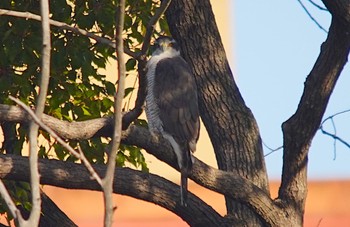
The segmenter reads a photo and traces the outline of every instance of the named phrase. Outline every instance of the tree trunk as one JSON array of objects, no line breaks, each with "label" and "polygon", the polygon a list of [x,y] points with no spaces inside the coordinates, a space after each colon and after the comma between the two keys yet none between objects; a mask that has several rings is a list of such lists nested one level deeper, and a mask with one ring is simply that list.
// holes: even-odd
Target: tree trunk
[{"label": "tree trunk", "polygon": [[[226,57],[209,0],[173,0],[166,14],[170,30],[173,36],[179,43],[183,56],[191,66],[195,77],[199,93],[199,104],[201,117],[208,132],[215,151],[216,158],[220,169],[228,171],[234,171],[245,177],[268,193],[269,189],[260,136],[256,122],[249,108],[246,107],[244,102],[236,85]],[[261,226],[262,223],[254,212],[247,206],[231,199],[226,197],[227,214],[234,219],[238,226]]]}]

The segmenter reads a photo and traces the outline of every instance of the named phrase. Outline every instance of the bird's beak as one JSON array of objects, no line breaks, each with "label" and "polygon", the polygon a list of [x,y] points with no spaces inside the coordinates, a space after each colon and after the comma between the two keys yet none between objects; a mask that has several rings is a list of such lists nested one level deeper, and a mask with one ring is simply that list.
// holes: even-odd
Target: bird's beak
[{"label": "bird's beak", "polygon": [[165,44],[164,42],[160,44],[161,49],[164,51],[166,50],[168,46],[166,42]]}]

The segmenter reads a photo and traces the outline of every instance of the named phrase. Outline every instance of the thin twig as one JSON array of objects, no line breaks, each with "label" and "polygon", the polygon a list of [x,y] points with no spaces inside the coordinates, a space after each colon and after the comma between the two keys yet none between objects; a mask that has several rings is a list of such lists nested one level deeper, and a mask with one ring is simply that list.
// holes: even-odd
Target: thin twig
[{"label": "thin twig", "polygon": [[160,2],[162,3],[161,4],[159,8],[158,7],[154,15],[150,20],[146,28],[146,32],[141,50],[142,55],[145,55],[150,45],[150,41],[154,31],[154,28],[156,24],[167,9],[171,2],[171,0],[164,0]]},{"label": "thin twig", "polygon": [[349,148],[350,148],[350,143],[346,142],[345,140],[334,134],[328,132],[323,129],[323,127],[320,127],[320,129],[322,133],[331,137],[336,140],[337,140],[342,143]]},{"label": "thin twig", "polygon": [[8,208],[16,223],[16,225],[23,222],[24,221],[19,211],[14,203],[11,198],[2,180],[0,178],[0,190],[1,198],[5,201]]},{"label": "thin twig", "polygon": [[85,156],[80,153],[76,151],[67,143],[61,138],[57,135],[57,133],[47,126],[39,119],[37,117],[31,109],[22,102],[14,97],[10,96],[9,98],[13,101],[15,102],[29,114],[32,118],[36,124],[37,124],[44,130],[48,133],[71,154],[77,158],[82,161],[82,162],[88,170],[90,172],[92,179],[95,179],[99,184],[102,187],[101,179],[97,173],[94,170],[91,164],[86,158]]},{"label": "thin twig", "polygon": [[[336,147],[337,141],[338,140],[334,139],[333,144],[333,155],[334,153],[333,160],[337,159],[336,158]],[[334,120],[334,118],[331,118],[331,121],[334,132],[334,135],[337,135],[337,130]]]},{"label": "thin twig", "polygon": [[[58,21],[50,19],[49,21],[50,25],[57,27],[61,29],[66,29],[75,33],[83,35],[88,37],[94,40],[99,43],[107,45],[113,48],[115,48],[115,43],[112,41],[106,38],[101,37],[78,27],[74,25],[74,27],[63,22]],[[22,18],[30,19],[38,21],[41,21],[41,17],[39,15],[33,14],[29,12],[22,12],[10,10],[0,9],[0,17],[1,15],[12,16]],[[124,52],[128,55],[134,58],[137,58],[136,54],[129,49],[128,48],[124,48]]]},{"label": "thin twig", "polygon": [[345,110],[334,114],[324,119],[321,124],[322,125],[327,121],[330,119],[342,114],[350,112],[350,109],[346,110]]},{"label": "thin twig", "polygon": [[103,187],[103,193],[105,206],[104,225],[106,227],[112,226],[113,220],[114,207],[112,198],[113,192],[113,184],[116,161],[117,153],[120,145],[122,130],[122,104],[124,96],[125,88],[125,73],[126,73],[124,56],[123,49],[123,41],[122,34],[124,27],[125,5],[125,0],[120,0],[116,17],[116,36],[115,34],[116,42],[116,53],[118,61],[118,82],[117,93],[115,94],[114,111],[114,129],[113,133],[111,149],[108,156],[107,168],[105,176],[102,181]]},{"label": "thin twig", "polygon": [[[342,114],[350,112],[350,108],[349,110],[345,110],[332,115],[326,118],[322,121],[320,126],[319,128],[323,134],[324,134],[333,138],[334,140],[333,147],[334,145],[334,161],[336,158],[336,142],[338,141],[340,142],[347,147],[350,148],[350,143],[346,142],[345,140],[338,136],[337,135],[337,130],[334,118],[335,117]],[[334,133],[327,132],[329,131],[324,130],[323,125],[330,120],[333,128]]]},{"label": "thin twig", "polygon": [[309,2],[320,10],[327,11],[327,12],[330,11],[326,8],[319,5],[313,1],[312,0],[308,0]]},{"label": "thin twig", "polygon": [[303,4],[301,0],[298,0],[299,3],[302,7],[306,13],[310,18],[320,29],[326,33],[328,33],[328,31],[319,23],[317,21],[311,14],[304,4]]},{"label": "thin twig", "polygon": [[278,147],[274,149],[270,147],[265,143],[264,142],[263,140],[262,143],[266,148],[270,150],[271,151],[263,156],[266,157],[279,150],[283,148],[283,146]]}]

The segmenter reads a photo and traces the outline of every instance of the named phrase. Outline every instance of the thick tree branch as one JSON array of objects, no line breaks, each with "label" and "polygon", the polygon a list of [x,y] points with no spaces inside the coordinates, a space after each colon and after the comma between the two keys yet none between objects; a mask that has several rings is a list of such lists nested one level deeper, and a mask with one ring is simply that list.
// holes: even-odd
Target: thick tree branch
[{"label": "thick tree branch", "polygon": [[[327,39],[322,45],[320,54],[314,66],[306,80],[303,94],[298,107],[296,113],[282,125],[284,140],[284,150],[283,165],[282,182],[278,197],[299,214],[294,217],[303,217],[305,202],[307,191],[307,160],[310,143],[319,127],[330,97],[333,90],[343,68],[347,61],[350,48],[350,21],[349,19],[350,5],[349,1],[324,1],[329,10],[333,16]],[[301,226],[303,220],[298,220]],[[347,8],[343,8],[347,4]]]},{"label": "thick tree branch", "polygon": [[[226,220],[222,217],[214,210],[193,194],[189,194],[189,202],[188,207],[184,208],[176,201],[180,201],[180,196],[178,186],[171,182],[165,179],[155,175],[134,170],[127,168],[118,168],[114,176],[115,180],[113,186],[113,192],[130,196],[160,205],[179,216],[192,226],[226,226]],[[90,178],[90,175],[83,165],[55,160],[49,160],[41,159],[39,162],[39,168],[41,175],[41,184],[50,185],[72,189],[83,189],[100,191],[101,187],[96,182]],[[23,181],[28,181],[29,179],[27,158],[21,156],[9,155],[0,155],[0,178]],[[106,170],[104,165],[94,165],[94,167],[99,174],[103,174]]]},{"label": "thick tree branch", "polygon": [[[339,22],[343,24],[343,26],[349,26],[350,20],[350,2],[348,1],[339,1],[327,0],[323,0],[323,2],[324,4],[332,15],[334,20],[335,19],[339,21]],[[349,37],[349,34],[347,34],[347,37]]]},{"label": "thick tree branch", "polygon": [[[113,119],[110,117],[94,119],[80,122],[72,122],[62,121],[56,118],[46,115],[45,114],[42,118],[43,123],[47,126],[53,130],[61,137],[65,139],[77,139],[75,140],[87,139],[100,136],[105,136],[111,137],[113,130]],[[28,113],[19,107],[0,104],[0,121],[4,121],[22,123],[28,123],[31,118]]]},{"label": "thick tree branch", "polygon": [[[182,55],[189,64],[192,69],[197,85],[199,102],[199,106],[201,118],[207,130],[213,146],[219,168],[226,171],[235,171],[243,177],[248,179],[269,194],[268,182],[264,160],[261,139],[257,124],[251,111],[245,104],[232,74],[220,36],[212,9],[211,4],[209,0],[173,0],[165,14],[168,22],[170,32],[179,44]],[[228,214],[244,225],[249,226],[259,226],[263,225],[261,219],[258,219],[254,211],[244,203],[237,202],[226,196],[226,205]]]},{"label": "thick tree branch", "polygon": [[[222,171],[209,166],[195,158],[195,160],[190,178],[199,184],[207,188],[248,204],[252,207],[254,211],[265,218],[272,225],[278,220],[276,216],[285,216],[282,211],[273,201],[266,192],[248,180],[242,177],[234,171],[230,172]],[[135,145],[143,148],[149,153],[176,169],[178,168],[175,155],[172,151],[171,147],[166,140],[153,138],[147,129],[142,127],[131,125],[129,129],[123,132],[122,142],[126,144]],[[59,134],[60,130],[66,128],[64,132],[67,137],[73,140],[75,135],[80,139],[87,139],[92,137],[81,136],[80,132],[84,132],[88,135],[95,136],[97,131],[102,131],[107,133],[99,134],[99,136],[105,136],[110,137],[113,131],[104,129],[111,128],[113,124],[111,120],[102,118],[80,122],[65,122],[46,115],[45,114],[42,121]],[[4,120],[18,122],[25,122],[29,120],[25,113],[19,107],[3,105],[0,104],[0,121]],[[72,124],[79,129],[78,133],[70,124]],[[96,128],[90,126],[96,122]],[[91,132],[86,131],[91,130]]]},{"label": "thick tree branch", "polygon": [[[23,103],[11,97],[9,97],[13,100],[19,105],[29,114],[32,119],[33,123],[34,122],[43,129],[50,134],[50,136],[54,138],[60,144],[72,155],[79,159],[86,167],[89,172],[90,172],[92,179],[96,180],[102,187],[102,181],[100,177],[94,170],[90,163],[85,156],[83,152],[82,152],[79,147],[79,152],[75,151],[72,147],[61,138],[57,134],[57,133],[40,120],[30,108]],[[43,114],[44,118],[47,115]]]},{"label": "thick tree branch", "polygon": [[[222,194],[231,198],[247,204],[259,215],[264,219],[269,226],[282,226],[288,222],[287,215],[269,196],[266,192],[248,180],[242,177],[235,171],[229,172],[216,169],[206,164],[194,157],[194,162],[192,171],[188,177],[203,187],[204,187]],[[136,145],[145,149],[149,153],[178,170],[175,154],[174,154],[170,145],[167,141],[161,138],[156,138],[152,137],[147,129],[135,126],[131,126],[128,130],[127,135],[123,140],[124,143],[132,145]]]}]

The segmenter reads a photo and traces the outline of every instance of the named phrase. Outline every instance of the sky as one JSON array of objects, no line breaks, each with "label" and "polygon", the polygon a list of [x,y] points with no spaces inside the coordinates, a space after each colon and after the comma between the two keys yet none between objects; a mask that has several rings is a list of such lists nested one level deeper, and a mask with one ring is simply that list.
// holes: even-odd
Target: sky
[{"label": "sky", "polygon": [[[305,80],[312,68],[320,51],[321,44],[325,41],[327,34],[318,27],[305,12],[297,0],[292,1],[280,0],[261,1],[243,0],[236,0],[231,2],[231,7],[234,12],[231,16],[231,32],[235,40],[233,51],[235,65],[233,69],[236,81],[246,103],[257,119],[263,142],[272,149],[282,146],[282,137],[281,124],[289,118],[295,112],[302,93]],[[311,180],[350,179],[350,149],[339,142],[334,145],[334,139],[322,134],[319,129],[312,143],[309,155],[308,175]],[[344,69],[333,93],[326,111],[324,118],[339,112],[350,109],[349,91],[350,81],[350,67],[348,63]],[[282,166],[282,149],[266,156],[266,163],[270,179],[275,180],[280,179]],[[338,116],[334,118],[338,136],[350,142],[350,112]],[[302,1],[310,12],[323,27],[328,30],[331,18],[329,13],[319,10],[310,4],[308,0]],[[334,132],[330,121],[324,126],[328,131]],[[269,149],[264,147],[265,153],[270,153]],[[316,0],[319,5],[323,6],[322,1]]]}]

